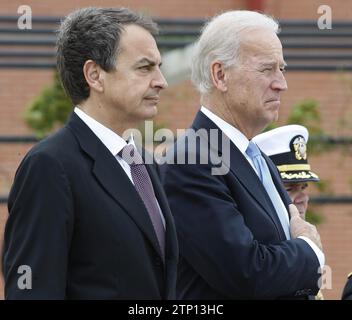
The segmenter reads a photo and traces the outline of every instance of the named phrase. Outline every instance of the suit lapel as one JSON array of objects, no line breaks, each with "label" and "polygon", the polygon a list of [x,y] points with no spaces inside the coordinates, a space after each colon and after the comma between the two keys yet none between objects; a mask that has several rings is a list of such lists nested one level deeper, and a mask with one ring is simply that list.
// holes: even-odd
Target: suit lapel
[{"label": "suit lapel", "polygon": [[235,145],[231,143],[230,158],[231,164],[230,168],[232,173],[238,177],[242,184],[252,196],[262,207],[269,216],[270,217],[282,239],[286,238],[285,234],[278,216],[269,196],[259,178],[247,160]]},{"label": "suit lapel", "polygon": [[95,177],[103,187],[126,212],[129,215],[151,243],[156,252],[161,256],[161,253],[157,238],[145,207],[142,201],[134,187],[124,171],[115,158],[105,146],[76,114],[72,113],[71,117],[67,125],[74,133],[82,149],[91,157],[94,162],[92,170]]},{"label": "suit lapel", "polygon": [[[278,217],[271,201],[257,175],[247,160],[237,147],[231,142],[229,142],[230,148],[230,163],[225,163],[231,171],[238,179],[255,201],[261,206],[271,219],[278,233],[282,239],[285,239],[285,235]],[[218,142],[214,149],[210,144],[210,148],[215,152],[222,153],[219,146],[223,145],[223,139],[229,139],[211,120],[200,111],[199,111],[193,123],[193,127],[196,129],[205,128],[209,132],[210,129],[218,129]],[[222,158],[226,161],[226,157]]]}]

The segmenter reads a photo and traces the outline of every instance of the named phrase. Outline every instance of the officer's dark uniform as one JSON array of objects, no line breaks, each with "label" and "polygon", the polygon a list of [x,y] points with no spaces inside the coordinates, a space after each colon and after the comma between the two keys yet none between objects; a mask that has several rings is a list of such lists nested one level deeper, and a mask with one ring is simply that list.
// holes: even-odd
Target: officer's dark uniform
[{"label": "officer's dark uniform", "polygon": [[343,291],[342,298],[342,300],[352,300],[352,272],[348,275],[348,279]]}]

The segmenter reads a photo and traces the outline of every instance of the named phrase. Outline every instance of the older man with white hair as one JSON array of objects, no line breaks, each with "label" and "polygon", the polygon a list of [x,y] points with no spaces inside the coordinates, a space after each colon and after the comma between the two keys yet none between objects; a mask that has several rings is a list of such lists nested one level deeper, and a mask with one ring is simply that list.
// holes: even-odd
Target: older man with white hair
[{"label": "older man with white hair", "polygon": [[[318,292],[319,269],[325,262],[319,235],[315,227],[300,218],[297,208],[291,202],[281,182],[280,177],[272,161],[262,153],[251,139],[258,134],[270,123],[277,120],[280,106],[280,94],[287,89],[284,73],[285,65],[281,43],[277,35],[279,27],[276,21],[266,15],[249,11],[230,11],[213,18],[204,28],[197,44],[192,70],[193,81],[201,95],[201,107],[192,125],[193,132],[199,132],[196,139],[183,138],[185,143],[176,142],[174,150],[185,153],[184,159],[198,159],[196,163],[166,164],[163,169],[163,182],[176,223],[181,255],[179,266],[177,295],[182,299],[251,299],[308,298]],[[211,162],[211,153],[230,155],[226,170],[221,174],[212,170],[217,165]],[[208,162],[204,161],[204,144],[208,145]],[[178,155],[168,152],[175,159]],[[184,145],[185,149],[178,149],[179,145]],[[214,140],[214,129],[218,136]]]}]

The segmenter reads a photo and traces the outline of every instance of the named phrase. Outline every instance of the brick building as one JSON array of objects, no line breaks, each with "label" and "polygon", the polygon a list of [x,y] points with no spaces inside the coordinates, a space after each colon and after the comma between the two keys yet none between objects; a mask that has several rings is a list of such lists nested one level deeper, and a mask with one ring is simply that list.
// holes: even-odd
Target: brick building
[{"label": "brick building", "polygon": [[[278,0],[181,0],[132,0],[128,1],[108,0],[65,0],[59,1],[29,0],[25,3],[31,7],[33,16],[63,16],[74,9],[91,5],[114,6],[125,6],[145,12],[154,17],[173,18],[205,18],[229,9],[256,9],[261,10],[281,20],[309,20],[316,21],[320,16],[317,11],[322,2],[315,0],[282,1]],[[352,72],[291,70],[286,73],[289,90],[283,94],[279,123],[284,124],[293,104],[312,97],[319,102],[324,132],[333,137],[352,137]],[[0,68],[0,136],[9,135],[26,135],[32,133],[23,120],[24,110],[33,99],[40,94],[43,88],[53,82],[53,69],[40,69]],[[326,299],[339,299],[347,274],[352,271],[352,250],[350,246],[352,235],[352,208],[350,204],[329,204],[314,205],[324,220],[318,227],[322,239],[327,262],[332,271],[332,288],[323,290]],[[352,196],[352,172],[351,157],[352,151],[350,145],[344,148],[340,147],[309,158],[312,166],[322,179],[327,181],[330,190],[337,196]],[[188,127],[198,108],[198,96],[188,80],[169,88],[162,95],[157,121],[174,130]],[[16,169],[23,156],[32,145],[27,143],[0,143],[0,196],[8,193]],[[349,1],[337,0],[323,1],[331,7],[333,22],[352,20],[352,5]],[[24,3],[17,0],[2,0],[0,4],[0,15],[17,15],[17,8]],[[4,224],[7,217],[7,209],[4,203],[0,204],[0,240],[2,237]],[[0,280],[0,297],[2,297],[2,285]],[[312,194],[317,193],[312,188]]]}]

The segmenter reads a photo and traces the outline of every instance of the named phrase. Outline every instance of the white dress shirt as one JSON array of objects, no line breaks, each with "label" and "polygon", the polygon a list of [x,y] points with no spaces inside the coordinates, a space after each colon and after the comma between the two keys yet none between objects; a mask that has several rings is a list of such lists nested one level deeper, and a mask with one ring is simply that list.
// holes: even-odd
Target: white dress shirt
[{"label": "white dress shirt", "polygon": [[[202,106],[200,110],[205,115],[218,126],[221,131],[232,141],[244,156],[250,164],[258,176],[258,173],[251,159],[246,153],[247,148],[249,144],[249,141],[245,135],[236,128],[225,121],[216,115],[208,109],[206,107]],[[325,265],[325,255],[313,241],[308,238],[304,236],[297,237],[300,238],[308,243],[312,249],[315,253],[319,261],[321,268]],[[289,216],[287,213],[287,222],[289,225]],[[281,201],[281,205],[286,209],[283,202]],[[279,196],[280,199],[282,198]]]},{"label": "white dress shirt", "polygon": [[[75,106],[74,111],[77,115],[93,132],[101,141],[107,148],[115,158],[121,166],[133,185],[134,183],[132,178],[130,165],[118,154],[127,144],[131,144],[135,147],[135,143],[133,139],[133,134],[129,139],[128,143],[120,136],[91,117],[79,108]],[[159,212],[161,216],[164,227],[165,227],[165,220],[158,202],[156,198],[157,204],[159,208]]]}]

